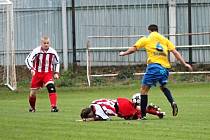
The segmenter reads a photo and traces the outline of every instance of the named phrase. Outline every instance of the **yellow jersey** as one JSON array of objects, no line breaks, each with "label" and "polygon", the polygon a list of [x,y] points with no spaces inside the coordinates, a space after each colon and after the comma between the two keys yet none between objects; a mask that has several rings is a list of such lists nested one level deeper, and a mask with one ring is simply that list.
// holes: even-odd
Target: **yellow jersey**
[{"label": "yellow jersey", "polygon": [[143,37],[138,40],[135,44],[134,47],[138,48],[136,49],[145,48],[145,51],[146,49],[148,59],[147,60],[147,64],[149,64],[156,63],[161,65],[166,68],[170,68],[171,66],[168,59],[168,55],[169,51],[171,51],[175,49],[175,47],[171,41],[170,41],[166,38],[157,32],[151,32],[149,36],[147,37]]}]

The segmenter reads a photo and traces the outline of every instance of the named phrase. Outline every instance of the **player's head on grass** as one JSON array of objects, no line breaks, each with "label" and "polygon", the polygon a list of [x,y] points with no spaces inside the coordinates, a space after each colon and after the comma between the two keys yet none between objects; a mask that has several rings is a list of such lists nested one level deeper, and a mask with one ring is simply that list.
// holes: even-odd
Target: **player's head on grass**
[{"label": "player's head on grass", "polygon": [[94,116],[94,114],[91,108],[89,107],[82,109],[81,114],[80,115],[82,119],[91,118],[95,117]]}]

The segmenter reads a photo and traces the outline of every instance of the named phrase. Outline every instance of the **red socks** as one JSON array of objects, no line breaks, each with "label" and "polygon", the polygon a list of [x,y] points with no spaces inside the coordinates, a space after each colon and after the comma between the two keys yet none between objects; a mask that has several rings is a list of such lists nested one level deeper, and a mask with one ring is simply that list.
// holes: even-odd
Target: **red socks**
[{"label": "red socks", "polygon": [[57,106],[57,94],[55,93],[49,93],[49,96],[51,107]]},{"label": "red socks", "polygon": [[[57,106],[57,94],[55,93],[50,93],[49,96],[51,107]],[[29,94],[29,103],[32,109],[35,109],[36,100],[36,96],[30,96]]]}]

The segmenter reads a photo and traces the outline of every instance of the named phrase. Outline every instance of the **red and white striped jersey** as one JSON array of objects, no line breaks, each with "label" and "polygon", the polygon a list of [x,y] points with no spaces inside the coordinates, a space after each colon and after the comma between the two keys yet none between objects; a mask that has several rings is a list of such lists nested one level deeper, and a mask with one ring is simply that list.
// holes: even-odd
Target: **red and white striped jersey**
[{"label": "red and white striped jersey", "polygon": [[30,70],[35,70],[37,72],[51,72],[53,71],[59,73],[60,65],[59,58],[57,52],[53,48],[49,47],[50,48],[46,51],[42,50],[41,46],[40,46],[36,48],[26,57],[25,62],[27,66]]},{"label": "red and white striped jersey", "polygon": [[111,116],[115,116],[117,115],[116,112],[116,111],[114,106],[116,102],[116,100],[106,99],[99,99],[94,101],[93,101],[90,106],[94,106],[95,108],[95,114],[103,118],[104,119],[108,119],[110,115]]}]

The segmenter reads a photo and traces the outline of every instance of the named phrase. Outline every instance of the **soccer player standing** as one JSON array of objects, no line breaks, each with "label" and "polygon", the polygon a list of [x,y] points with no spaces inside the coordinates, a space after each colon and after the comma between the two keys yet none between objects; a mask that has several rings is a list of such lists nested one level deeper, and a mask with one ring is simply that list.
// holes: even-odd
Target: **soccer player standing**
[{"label": "soccer player standing", "polygon": [[155,86],[157,82],[159,82],[161,91],[164,93],[171,105],[172,109],[173,116],[176,116],[178,112],[178,108],[177,105],[174,100],[170,91],[166,86],[168,79],[169,73],[168,69],[172,67],[171,66],[168,60],[168,55],[171,51],[176,58],[178,60],[186,67],[191,71],[192,71],[192,67],[184,61],[184,60],[180,54],[176,49],[172,42],[158,33],[158,26],[154,24],[152,24],[148,26],[149,36],[140,38],[134,45],[127,50],[119,53],[120,56],[123,56],[131,54],[137,51],[138,49],[145,48],[147,55],[148,59],[147,60],[147,66],[145,74],[142,80],[142,84],[140,89],[141,97],[141,105],[142,119],[146,119],[146,109],[148,102],[148,93],[150,89],[154,84]]},{"label": "soccer player standing", "polygon": [[31,82],[31,88],[29,96],[29,101],[30,107],[29,112],[35,112],[36,110],[35,106],[36,102],[36,96],[38,89],[44,86],[48,89],[49,96],[51,107],[51,112],[58,112],[57,103],[57,96],[56,89],[54,83],[54,79],[52,78],[58,79],[59,77],[59,71],[60,67],[58,54],[57,53],[50,45],[50,41],[49,37],[46,37],[46,36],[41,38],[41,45],[36,48],[26,57],[25,62],[27,66],[31,72],[32,77]]}]

